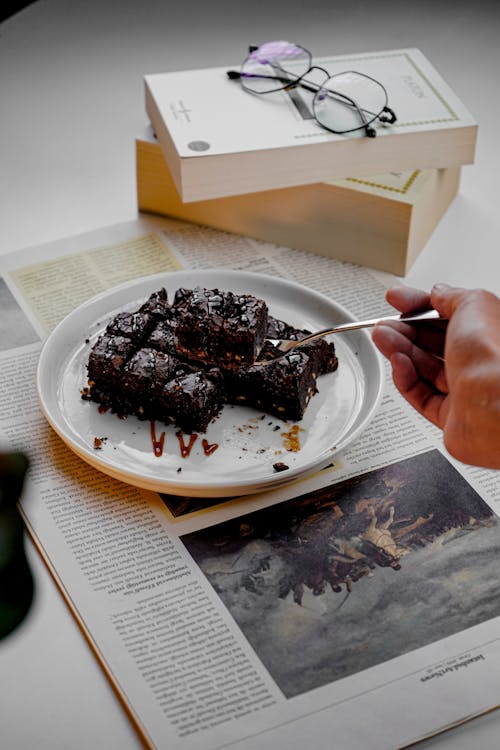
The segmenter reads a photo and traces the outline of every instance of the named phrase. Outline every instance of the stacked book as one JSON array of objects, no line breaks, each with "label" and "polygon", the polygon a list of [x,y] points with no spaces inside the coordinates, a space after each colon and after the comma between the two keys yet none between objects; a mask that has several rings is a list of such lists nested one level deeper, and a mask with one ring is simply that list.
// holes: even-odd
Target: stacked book
[{"label": "stacked book", "polygon": [[314,61],[332,74],[353,70],[382,82],[388,93],[388,104],[398,117],[394,123],[373,122],[377,137],[368,138],[363,129],[339,135],[322,128],[312,115],[312,95],[303,87],[296,86],[264,96],[253,95],[227,75],[227,67],[149,75],[145,76],[146,110],[151,124],[136,140],[137,194],[139,210],[170,216],[402,275],[409,269],[458,191],[461,166],[474,161],[478,125],[460,100],[419,50],[406,49],[326,58]]}]

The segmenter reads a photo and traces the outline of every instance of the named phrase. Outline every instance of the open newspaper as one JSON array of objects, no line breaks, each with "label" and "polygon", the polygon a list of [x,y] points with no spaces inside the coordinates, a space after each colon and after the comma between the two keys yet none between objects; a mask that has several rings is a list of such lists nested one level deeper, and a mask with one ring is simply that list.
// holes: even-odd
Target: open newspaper
[{"label": "open newspaper", "polygon": [[237,498],[198,499],[149,493],[105,476],[76,456],[54,433],[39,410],[35,389],[35,372],[42,344],[55,325],[80,302],[131,278],[180,269],[229,268],[255,271],[296,280],[338,301],[360,318],[387,313],[383,279],[374,271],[180,222],[144,219],[8,255],[0,258],[0,446],[26,450],[33,462],[21,509],[32,537],[143,740],[151,747],[190,750],[230,747],[259,748],[398,748],[475,716],[500,703],[500,525],[494,510],[500,501],[499,474],[458,464],[443,449],[440,433],[413,412],[393,389],[388,371],[382,403],[367,430],[323,471],[269,492]]}]

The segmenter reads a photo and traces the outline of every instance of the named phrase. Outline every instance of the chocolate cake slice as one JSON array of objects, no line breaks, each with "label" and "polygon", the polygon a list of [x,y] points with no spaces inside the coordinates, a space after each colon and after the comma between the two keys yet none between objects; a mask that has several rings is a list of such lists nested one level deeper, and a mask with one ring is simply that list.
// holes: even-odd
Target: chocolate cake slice
[{"label": "chocolate cake slice", "polygon": [[165,353],[176,353],[175,342],[175,320],[174,318],[166,320],[160,320],[152,330],[149,335],[145,343],[146,346],[153,348]]},{"label": "chocolate cake slice", "polygon": [[135,349],[133,341],[127,337],[102,334],[92,348],[89,356],[87,368],[89,382],[112,388],[117,386],[123,369],[126,362],[133,353]]},{"label": "chocolate cake slice", "polygon": [[119,391],[117,395],[117,401],[123,413],[133,413],[144,419],[157,419],[157,401],[165,385],[174,378],[192,372],[195,368],[188,364],[182,362],[172,355],[160,352],[151,348],[140,348],[131,358],[122,369]]},{"label": "chocolate cake slice", "polygon": [[[304,351],[314,360],[317,375],[325,374],[336,370],[338,366],[338,360],[334,343],[323,338],[305,344],[296,350]],[[283,321],[269,315],[266,336],[267,339],[283,339],[297,341],[311,333],[306,329],[298,329]],[[265,360],[274,358],[273,347],[268,342],[260,354],[259,359]]]},{"label": "chocolate cake slice", "polygon": [[135,344],[140,345],[147,337],[159,321],[168,320],[172,317],[171,307],[168,302],[167,292],[163,289],[155,292],[141,305],[139,309],[133,312],[123,312],[119,313],[111,320],[107,326],[106,331],[109,335],[119,336],[123,336],[131,339]]},{"label": "chocolate cake slice", "polygon": [[205,432],[209,424],[220,412],[224,403],[224,391],[220,380],[212,378],[202,370],[177,377],[166,383],[157,400],[158,411],[157,416],[164,421],[173,421],[185,433]]},{"label": "chocolate cake slice", "polygon": [[314,359],[304,352],[297,350],[269,364],[254,363],[251,367],[225,371],[226,386],[228,393],[228,402],[247,405],[264,411],[285,420],[300,421],[311,398],[317,390]]},{"label": "chocolate cake slice", "polygon": [[87,365],[88,387],[82,391],[82,398],[95,401],[104,407],[116,410],[116,403],[115,396],[120,393],[120,383],[123,370],[128,360],[134,352],[134,344],[131,339],[121,336],[115,336],[104,334],[98,338],[90,352]]},{"label": "chocolate cake slice", "polygon": [[171,315],[171,308],[168,299],[168,295],[166,290],[164,288],[152,293],[145,303],[140,307],[138,312],[148,314],[156,320],[161,320],[167,318]]},{"label": "chocolate cake slice", "polygon": [[106,333],[113,336],[122,336],[131,339],[136,345],[140,344],[149,332],[154,322],[152,317],[148,313],[134,312],[130,313],[125,312],[117,314],[106,328]]},{"label": "chocolate cake slice", "polygon": [[265,338],[267,327],[268,312],[266,302],[248,294],[237,294],[216,289],[210,290],[197,287],[192,290],[180,289],[176,292],[173,305],[176,319],[175,334],[175,344],[177,353],[206,364],[233,366],[251,365],[257,357]]}]

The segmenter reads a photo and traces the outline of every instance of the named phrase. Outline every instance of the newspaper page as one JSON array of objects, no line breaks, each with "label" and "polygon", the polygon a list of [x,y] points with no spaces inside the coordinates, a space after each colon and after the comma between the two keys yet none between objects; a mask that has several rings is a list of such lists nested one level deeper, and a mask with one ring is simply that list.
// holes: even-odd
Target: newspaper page
[{"label": "newspaper page", "polygon": [[32,463],[21,508],[30,534],[145,742],[152,748],[194,750],[222,748],[330,747],[380,749],[399,748],[491,709],[500,702],[500,525],[496,514],[500,499],[499,473],[464,466],[445,453],[439,432],[411,410],[393,388],[388,370],[381,405],[366,430],[325,469],[268,492],[233,498],[194,498],[149,492],[106,476],[72,452],[48,425],[38,405],[34,376],[43,342],[61,319],[81,301],[136,276],[189,269],[225,268],[254,271],[294,280],[344,304],[357,317],[388,313],[381,276],[366,269],[180,222],[143,218],[137,221],[4,256],[0,278],[0,446],[26,450]]}]

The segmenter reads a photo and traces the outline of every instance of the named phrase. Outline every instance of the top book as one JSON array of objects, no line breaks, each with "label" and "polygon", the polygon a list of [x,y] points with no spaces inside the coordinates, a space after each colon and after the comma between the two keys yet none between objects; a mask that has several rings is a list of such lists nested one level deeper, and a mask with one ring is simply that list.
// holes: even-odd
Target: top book
[{"label": "top book", "polygon": [[393,125],[374,122],[377,138],[367,138],[363,129],[342,135],[332,133],[318,125],[311,112],[313,95],[301,86],[260,96],[246,92],[238,81],[229,79],[226,67],[145,75],[146,109],[182,201],[188,202],[332,180],[401,170],[452,167],[473,162],[478,128],[473,117],[418,48],[388,51],[320,58],[313,60],[332,75],[346,71],[357,71],[382,83],[388,94],[388,104],[398,117]]}]

